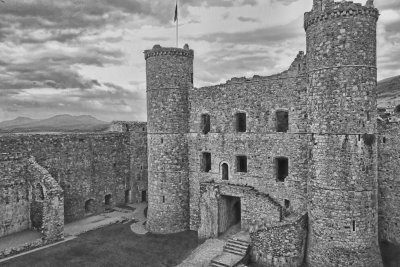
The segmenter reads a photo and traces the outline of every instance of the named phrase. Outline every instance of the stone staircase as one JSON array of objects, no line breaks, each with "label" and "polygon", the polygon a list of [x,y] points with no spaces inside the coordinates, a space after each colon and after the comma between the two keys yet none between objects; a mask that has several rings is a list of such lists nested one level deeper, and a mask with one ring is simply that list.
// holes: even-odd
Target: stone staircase
[{"label": "stone staircase", "polygon": [[237,235],[235,235],[228,239],[224,247],[222,254],[218,256],[211,260],[210,266],[215,267],[229,267],[238,266],[241,262],[247,255],[250,245],[250,239],[247,233],[242,232]]}]

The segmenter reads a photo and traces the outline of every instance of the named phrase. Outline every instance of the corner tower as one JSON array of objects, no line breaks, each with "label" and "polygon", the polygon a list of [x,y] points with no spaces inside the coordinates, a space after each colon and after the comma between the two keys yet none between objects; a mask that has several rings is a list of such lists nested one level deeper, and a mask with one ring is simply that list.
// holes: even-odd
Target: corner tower
[{"label": "corner tower", "polygon": [[308,104],[310,123],[309,127],[312,134],[312,164],[308,185],[310,234],[307,261],[310,266],[382,266],[378,240],[377,191],[377,169],[376,118],[377,114],[376,83],[377,70],[376,65],[376,25],[379,14],[378,10],[374,8],[372,0],[368,0],[365,6],[351,2],[328,0],[314,0],[312,11],[305,14],[304,25],[307,37]]},{"label": "corner tower", "polygon": [[170,233],[189,230],[189,209],[188,150],[187,137],[189,125],[189,114],[188,93],[193,83],[193,63],[194,53],[186,44],[184,49],[172,48],[164,48],[156,44],[152,50],[145,50],[147,87],[148,144],[148,214],[147,227],[151,232],[162,233]]}]

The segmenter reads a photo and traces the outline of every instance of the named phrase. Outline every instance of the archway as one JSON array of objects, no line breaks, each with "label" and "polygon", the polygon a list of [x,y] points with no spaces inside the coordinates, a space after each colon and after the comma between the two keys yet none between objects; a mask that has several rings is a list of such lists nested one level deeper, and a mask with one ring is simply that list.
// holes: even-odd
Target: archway
[{"label": "archway", "polygon": [[85,215],[90,215],[94,213],[95,212],[95,208],[94,201],[93,199],[90,199],[85,202]]},{"label": "archway", "polygon": [[229,167],[227,163],[223,163],[221,166],[221,170],[222,180],[229,180]]}]

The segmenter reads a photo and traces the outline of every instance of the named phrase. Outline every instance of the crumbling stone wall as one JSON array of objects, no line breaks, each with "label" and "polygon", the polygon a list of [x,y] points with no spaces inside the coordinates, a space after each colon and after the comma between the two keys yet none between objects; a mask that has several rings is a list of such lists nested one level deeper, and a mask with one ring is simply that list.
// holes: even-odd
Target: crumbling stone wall
[{"label": "crumbling stone wall", "polygon": [[25,163],[19,156],[6,153],[4,153],[0,155],[0,233],[0,237],[24,230],[29,229],[31,225],[30,218],[30,191],[27,182]]},{"label": "crumbling stone wall", "polygon": [[129,135],[130,161],[130,177],[126,184],[126,190],[129,190],[129,202],[136,203],[147,201],[148,189],[148,169],[147,146],[147,122],[135,122],[117,121],[113,121],[110,128],[110,131],[125,133]]},{"label": "crumbling stone wall", "polygon": [[[190,90],[189,99],[191,104],[190,115],[189,150],[190,186],[190,226],[192,230],[197,230],[200,222],[200,186],[202,182],[212,181],[254,187],[258,192],[267,194],[283,207],[285,199],[290,201],[291,209],[302,214],[306,211],[306,185],[308,170],[308,150],[307,119],[305,95],[306,93],[305,61],[304,53],[300,52],[292,64],[289,70],[277,75],[266,77],[255,76],[251,79],[235,78],[221,85]],[[275,159],[278,157],[287,157],[289,162],[289,173],[284,182],[277,181],[276,166]],[[275,113],[281,109],[289,112],[289,125],[287,132],[277,132],[277,118]],[[246,132],[237,132],[235,125],[235,115],[238,111],[246,113]],[[247,156],[247,172],[238,172],[236,168],[236,157],[239,155]],[[211,153],[211,170],[207,172],[202,171],[202,163],[201,156],[203,152]],[[210,131],[205,135],[202,131],[201,118],[203,114],[210,114]],[[229,181],[222,180],[221,166],[224,162],[229,165]],[[253,216],[257,217],[255,211]]]},{"label": "crumbling stone wall", "polygon": [[276,267],[280,266],[284,267],[291,266],[295,267],[302,266],[305,256],[307,244],[308,222],[307,214],[305,214],[280,223],[276,223],[271,226],[267,226],[264,228],[251,230],[250,235],[252,241],[251,254],[251,260],[258,266],[268,267],[272,266]]},{"label": "crumbling stone wall", "polygon": [[[29,159],[20,153],[16,153],[7,154],[0,155],[0,190],[8,192],[2,196],[0,208],[3,216],[0,216],[0,232],[2,236],[29,229],[34,229],[38,231],[42,234],[42,244],[45,244],[57,241],[63,238],[64,225],[63,192],[56,180],[42,167],[37,163],[33,157]],[[9,195],[10,192],[15,194]]]},{"label": "crumbling stone wall", "polygon": [[378,138],[378,176],[379,192],[378,196],[379,204],[379,239],[391,242],[395,244],[400,244],[400,194],[400,175],[400,125],[398,122],[392,123],[384,121],[378,124],[379,137]]},{"label": "crumbling stone wall", "polygon": [[66,223],[85,217],[85,202],[93,198],[93,212],[96,213],[104,211],[105,205],[105,195],[112,194],[112,204],[125,203],[125,195],[126,183],[129,179],[130,175],[130,140],[129,135],[122,133],[94,133],[92,134],[17,135],[5,135],[0,137],[0,145],[4,151],[9,151],[20,152],[30,156],[34,156],[39,165],[45,168],[60,185],[64,191],[64,214]]},{"label": "crumbling stone wall", "polygon": [[189,230],[189,191],[188,168],[188,145],[187,141],[189,110],[188,94],[193,82],[193,61],[194,53],[186,44],[184,49],[174,48],[166,48],[156,45],[150,50],[145,50],[147,86],[148,147],[148,160],[149,168],[148,185],[149,191],[147,228],[153,232],[168,233]]}]

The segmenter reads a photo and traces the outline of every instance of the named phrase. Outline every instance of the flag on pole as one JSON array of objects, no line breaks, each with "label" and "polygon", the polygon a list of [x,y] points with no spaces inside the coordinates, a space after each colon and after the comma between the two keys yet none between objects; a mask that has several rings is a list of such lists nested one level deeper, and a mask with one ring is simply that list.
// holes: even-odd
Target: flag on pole
[{"label": "flag on pole", "polygon": [[178,18],[178,6],[176,1],[175,15],[174,18],[174,22],[176,22]]}]

